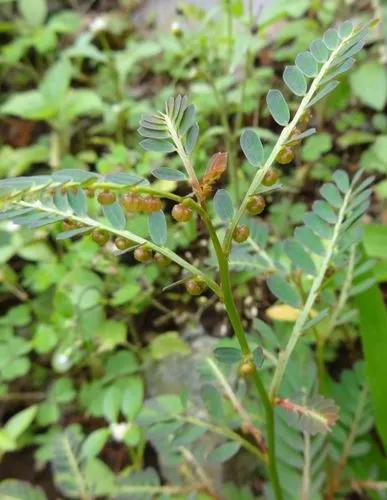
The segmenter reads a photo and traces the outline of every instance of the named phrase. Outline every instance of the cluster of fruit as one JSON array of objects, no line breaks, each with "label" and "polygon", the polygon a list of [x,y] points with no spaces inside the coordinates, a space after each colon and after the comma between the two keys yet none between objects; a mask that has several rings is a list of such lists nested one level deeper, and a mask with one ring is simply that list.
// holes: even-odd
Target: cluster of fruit
[{"label": "cluster of fruit", "polygon": [[[125,193],[120,197],[120,202],[122,206],[127,212],[132,213],[138,212],[149,213],[156,212],[162,209],[162,203],[159,198],[152,196],[143,196],[133,193]],[[116,193],[108,190],[104,190],[97,195],[97,199],[100,205],[106,206],[115,203],[117,199]],[[88,195],[93,196],[93,192],[89,190]]]},{"label": "cluster of fruit", "polygon": [[[253,195],[249,197],[246,205],[246,209],[247,213],[251,216],[255,216],[261,214],[265,208],[266,204],[264,197],[261,195]],[[233,235],[233,239],[238,243],[244,243],[248,238],[250,234],[249,228],[245,225],[240,225],[235,228]],[[272,169],[267,172],[262,181],[263,185],[268,187],[273,185],[279,180],[279,175],[277,171]]]}]

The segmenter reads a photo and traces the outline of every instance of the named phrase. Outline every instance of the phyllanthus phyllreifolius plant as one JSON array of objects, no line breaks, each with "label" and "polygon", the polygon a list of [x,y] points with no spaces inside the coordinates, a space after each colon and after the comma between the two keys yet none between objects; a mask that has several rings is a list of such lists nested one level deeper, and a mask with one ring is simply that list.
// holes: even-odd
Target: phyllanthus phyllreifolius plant
[{"label": "phyllanthus phyllreifolius plant", "polygon": [[[368,208],[370,179],[362,180],[360,171],[350,180],[345,170],[337,170],[333,175],[333,182],[324,185],[320,191],[323,199],[315,202],[304,218],[304,225],[296,228],[293,238],[286,241],[283,248],[290,265],[271,268],[267,282],[268,289],[282,302],[298,311],[287,345],[278,354],[265,353],[260,345],[251,347],[235,303],[230,274],[232,244],[244,244],[250,239],[250,228],[240,221],[245,214],[256,218],[265,210],[267,194],[282,187],[280,180],[280,166],[293,161],[295,151],[303,139],[314,134],[316,130],[309,127],[312,106],[335,89],[339,83],[335,78],[350,69],[354,62],[354,57],[364,45],[369,27],[356,27],[348,20],[335,29],[328,29],[321,38],[311,43],[310,49],[297,55],[294,65],[285,67],[283,79],[290,92],[301,100],[293,117],[282,91],[274,88],[268,92],[266,102],[270,113],[275,122],[283,128],[270,154],[266,157],[260,137],[251,129],[243,130],[240,140],[241,148],[252,170],[252,180],[242,200],[237,207],[226,189],[216,189],[227,167],[227,153],[217,153],[212,157],[202,178],[198,177],[192,157],[199,134],[195,105],[189,104],[186,96],[171,97],[166,104],[165,111],[142,117],[138,131],[143,138],[141,145],[145,150],[162,153],[178,153],[183,169],[156,168],[151,175],[160,180],[188,183],[192,190],[186,197],[155,189],[147,179],[124,172],[104,175],[76,169],[59,170],[50,175],[14,178],[1,181],[0,188],[3,209],[0,220],[10,219],[17,224],[33,228],[61,222],[63,230],[57,236],[58,241],[87,234],[102,247],[112,238],[118,255],[133,250],[135,260],[144,264],[154,261],[160,265],[176,262],[186,273],[176,285],[183,283],[190,295],[200,295],[207,287],[222,301],[239,344],[239,348],[218,347],[214,353],[218,363],[237,364],[240,376],[251,380],[258,393],[265,412],[265,430],[260,434],[245,414],[246,431],[255,438],[259,456],[267,467],[274,496],[280,500],[283,496],[276,461],[274,407],[279,406],[295,417],[300,428],[308,435],[329,431],[337,418],[337,410],[333,402],[319,395],[297,401],[281,396],[281,385],[293,352],[301,335],[316,325],[329,314],[329,307],[316,313],[314,309],[329,267],[343,265],[351,258],[351,253],[359,238],[357,221]],[[216,260],[215,268],[198,268],[167,247],[168,227],[163,200],[174,202],[170,217],[177,223],[183,224],[198,216],[207,228]],[[149,238],[142,237],[127,229],[127,218],[139,213],[147,214]],[[271,384],[267,387],[260,372],[266,356],[273,362]],[[306,295],[302,297],[292,281],[295,269],[304,281]],[[89,197],[100,207],[103,219],[89,216]],[[216,374],[226,391],[230,392],[222,374],[212,361]]]}]

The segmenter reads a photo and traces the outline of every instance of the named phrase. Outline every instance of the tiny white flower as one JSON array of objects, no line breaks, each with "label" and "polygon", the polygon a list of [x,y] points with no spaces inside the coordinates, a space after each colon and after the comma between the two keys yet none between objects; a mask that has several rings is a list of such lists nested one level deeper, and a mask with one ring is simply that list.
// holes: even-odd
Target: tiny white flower
[{"label": "tiny white flower", "polygon": [[176,21],[175,21],[171,23],[171,25],[170,29],[172,33],[176,36],[180,36],[182,33],[182,29],[180,23]]},{"label": "tiny white flower", "polygon": [[119,442],[123,441],[124,438],[127,432],[130,428],[131,424],[122,422],[123,423],[111,423],[110,425],[110,429],[112,436],[115,441]]},{"label": "tiny white flower", "polygon": [[91,32],[95,33],[102,30],[106,29],[107,25],[107,22],[105,17],[101,16],[95,18],[90,22],[89,29]]}]

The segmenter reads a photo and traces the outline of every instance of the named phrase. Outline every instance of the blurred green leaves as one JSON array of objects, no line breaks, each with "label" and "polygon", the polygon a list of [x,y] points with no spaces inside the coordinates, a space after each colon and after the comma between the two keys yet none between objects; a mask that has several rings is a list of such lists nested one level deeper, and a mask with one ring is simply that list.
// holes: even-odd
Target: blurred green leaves
[{"label": "blurred green leaves", "polygon": [[361,101],[365,105],[379,111],[383,109],[387,101],[387,69],[381,64],[375,61],[369,62],[363,64],[351,74],[350,79],[351,87],[353,92]]}]

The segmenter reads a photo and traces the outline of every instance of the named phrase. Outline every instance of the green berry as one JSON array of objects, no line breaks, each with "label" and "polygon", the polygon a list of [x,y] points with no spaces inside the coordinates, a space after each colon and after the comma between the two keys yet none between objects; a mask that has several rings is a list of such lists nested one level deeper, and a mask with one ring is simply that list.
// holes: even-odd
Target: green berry
[{"label": "green berry", "polygon": [[160,253],[156,253],[154,256],[154,260],[157,265],[161,267],[166,267],[169,263],[170,262],[168,258],[167,257]]},{"label": "green berry", "polygon": [[241,243],[245,242],[248,238],[250,234],[250,232],[249,228],[245,225],[241,225],[236,227],[233,233],[233,238],[237,243]]},{"label": "green berry", "polygon": [[258,215],[264,211],[266,204],[265,199],[260,195],[254,195],[249,197],[246,207],[248,214],[253,216]]},{"label": "green berry", "polygon": [[151,196],[147,196],[141,200],[142,210],[146,213],[150,213],[159,211],[162,207],[161,200],[158,198]]},{"label": "green berry", "polygon": [[115,240],[114,243],[118,250],[119,249],[121,251],[127,250],[131,245],[131,241],[123,237],[118,236]]},{"label": "green berry", "polygon": [[203,279],[199,277],[195,277],[188,280],[185,284],[186,289],[189,294],[195,296],[201,295],[205,289],[206,285]]},{"label": "green berry", "polygon": [[267,172],[262,181],[262,184],[269,187],[270,186],[275,185],[279,178],[279,175],[277,171],[273,169],[272,169]]},{"label": "green berry", "polygon": [[253,361],[251,360],[243,360],[239,367],[239,375],[242,377],[247,377],[254,373],[256,369]]},{"label": "green berry", "polygon": [[298,122],[300,129],[305,130],[309,124],[310,120],[312,116],[312,113],[309,109],[305,111],[300,118],[299,122]]},{"label": "green berry", "polygon": [[176,221],[181,222],[186,222],[191,220],[193,215],[192,209],[189,207],[183,204],[175,204],[172,210],[172,216]]},{"label": "green berry", "polygon": [[141,204],[141,200],[143,199],[139,196],[135,194],[131,193],[126,193],[122,195],[121,200],[121,204],[126,211],[129,212],[137,212],[141,210],[142,209]]},{"label": "green berry", "polygon": [[101,247],[105,245],[109,239],[109,233],[106,231],[98,229],[96,229],[92,231],[91,236],[94,241]]},{"label": "green berry", "polygon": [[140,246],[135,249],[134,254],[134,258],[139,262],[143,263],[147,263],[151,261],[153,257],[152,250],[149,248],[145,246]]},{"label": "green berry", "polygon": [[294,153],[291,147],[287,146],[286,146],[280,150],[276,157],[276,161],[280,164],[288,164],[292,162],[294,158]]},{"label": "green berry", "polygon": [[99,193],[97,198],[98,202],[102,205],[108,205],[113,204],[116,200],[116,194],[110,191],[103,191]]},{"label": "green berry", "polygon": [[76,224],[71,220],[64,220],[62,223],[62,231],[69,231],[75,228],[76,228]]}]

